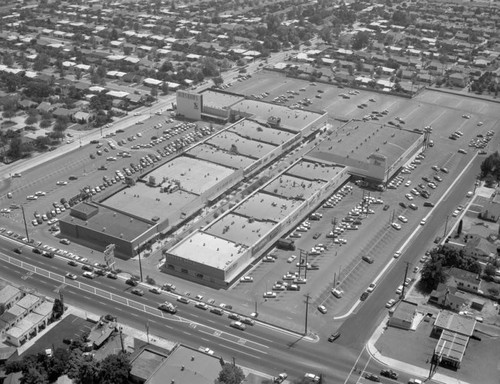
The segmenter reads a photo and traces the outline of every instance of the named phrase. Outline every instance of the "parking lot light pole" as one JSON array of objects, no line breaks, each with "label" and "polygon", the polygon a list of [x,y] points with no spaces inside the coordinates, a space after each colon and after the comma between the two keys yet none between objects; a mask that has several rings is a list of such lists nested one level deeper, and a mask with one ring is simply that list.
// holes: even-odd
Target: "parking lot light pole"
[{"label": "parking lot light pole", "polygon": [[304,335],[307,335],[308,323],[308,314],[309,298],[310,298],[309,294],[310,293],[306,294],[306,302],[305,319],[305,328]]},{"label": "parking lot light pole", "polygon": [[29,236],[27,224],[25,214],[24,207],[21,203],[21,207],[23,219],[26,235],[27,240],[28,238],[28,242],[30,241]]}]

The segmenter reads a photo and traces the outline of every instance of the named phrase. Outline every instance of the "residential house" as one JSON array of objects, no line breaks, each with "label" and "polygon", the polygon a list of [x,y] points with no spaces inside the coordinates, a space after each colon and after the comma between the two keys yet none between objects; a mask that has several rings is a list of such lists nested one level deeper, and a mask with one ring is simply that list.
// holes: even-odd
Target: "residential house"
[{"label": "residential house", "polygon": [[466,74],[462,73],[454,73],[449,76],[449,81],[450,85],[458,87],[464,87],[466,86],[468,81],[468,77]]},{"label": "residential house", "polygon": [[82,124],[86,124],[95,119],[95,114],[81,111],[77,111],[72,117],[72,120],[77,123]]},{"label": "residential house", "polygon": [[489,241],[482,236],[476,234],[472,234],[468,233],[465,237],[466,244],[463,248],[464,255],[471,258],[484,262],[488,262],[491,257],[495,257],[497,245]]},{"label": "residential house", "polygon": [[33,101],[28,99],[25,99],[18,102],[18,106],[22,109],[26,110],[37,106],[37,103]]},{"label": "residential house", "polygon": [[500,215],[500,204],[495,200],[497,199],[492,199],[483,204],[481,208],[481,212],[479,214],[479,218],[489,221],[494,222],[498,222]]},{"label": "residential house", "polygon": [[436,289],[432,291],[429,298],[429,302],[440,306],[444,308],[459,312],[468,301],[464,293],[459,291],[454,280],[450,279],[451,281],[445,284],[441,282]]},{"label": "residential house", "polygon": [[454,279],[457,288],[466,291],[477,293],[480,292],[481,280],[478,274],[457,268],[453,267],[448,273],[449,277]]}]

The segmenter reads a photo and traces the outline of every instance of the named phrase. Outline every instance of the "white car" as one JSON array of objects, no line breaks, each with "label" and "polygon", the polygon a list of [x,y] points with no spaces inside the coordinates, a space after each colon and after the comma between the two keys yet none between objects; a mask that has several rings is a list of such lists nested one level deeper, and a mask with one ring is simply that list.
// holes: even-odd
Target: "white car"
[{"label": "white car", "polygon": [[77,278],[78,277],[74,274],[72,273],[68,273],[64,276],[67,276],[65,277],[71,280],[76,280]]},{"label": "white car", "polygon": [[401,225],[395,222],[394,221],[391,225],[394,229],[399,230],[401,229]]},{"label": "white car", "polygon": [[263,295],[264,298],[276,298],[276,293],[271,291],[267,291],[269,292],[265,292]]},{"label": "white car", "polygon": [[466,119],[470,119],[472,117],[470,115],[466,114],[462,115],[462,117]]},{"label": "white car", "polygon": [[38,197],[35,195],[28,195],[27,198],[27,200],[37,200]]},{"label": "white car", "polygon": [[410,194],[406,194],[405,196],[409,201],[410,199],[410,201],[414,199],[414,197]]},{"label": "white car", "polygon": [[288,263],[292,263],[297,257],[296,255],[291,255],[287,260]]},{"label": "white car", "polygon": [[318,311],[322,313],[322,314],[326,314],[327,313],[327,309],[324,305],[320,305],[319,307],[318,305]]},{"label": "white car", "polygon": [[66,181],[57,181],[57,183],[55,184],[60,185],[66,185],[69,183]]},{"label": "white car", "polygon": [[199,347],[199,349],[198,350],[203,353],[205,353],[209,355],[213,355],[214,353],[215,352],[207,347]]},{"label": "white car", "polygon": [[400,257],[401,255],[401,251],[397,251],[397,253],[396,251],[393,257],[396,259]]},{"label": "white car", "polygon": [[249,276],[245,276],[241,278],[240,281],[241,282],[253,282],[253,277]]},{"label": "white car", "polygon": [[367,289],[366,288],[366,292],[370,292],[369,293],[373,292],[376,287],[376,284],[375,283],[371,283]]},{"label": "white car", "polygon": [[396,302],[396,300],[394,299],[390,299],[386,304],[386,308],[391,308]]},{"label": "white car", "polygon": [[411,180],[408,180],[405,184],[406,187],[409,187],[411,184]]},{"label": "white car", "polygon": [[399,295],[401,294],[403,289],[403,285],[400,285],[395,292],[395,293]]},{"label": "white car", "polygon": [[408,219],[404,216],[400,215],[399,217],[398,215],[398,220],[399,220],[404,223],[407,223],[408,221]]},{"label": "white car", "polygon": [[46,192],[42,191],[38,191],[34,194],[37,196],[45,196],[46,194]]},{"label": "white car", "polygon": [[314,383],[318,383],[320,379],[320,377],[312,373],[306,373],[304,376],[304,378],[309,380],[309,381]]},{"label": "white car", "polygon": [[453,217],[457,217],[459,213],[458,209],[457,211],[456,209],[455,211],[453,211],[452,215]]},{"label": "white car", "polygon": [[244,324],[239,321],[234,321],[230,323],[230,326],[237,329],[241,330],[245,330],[246,328],[245,324]]},{"label": "white car", "polygon": [[421,220],[420,225],[422,225],[422,226],[426,224],[426,218],[425,218]]}]

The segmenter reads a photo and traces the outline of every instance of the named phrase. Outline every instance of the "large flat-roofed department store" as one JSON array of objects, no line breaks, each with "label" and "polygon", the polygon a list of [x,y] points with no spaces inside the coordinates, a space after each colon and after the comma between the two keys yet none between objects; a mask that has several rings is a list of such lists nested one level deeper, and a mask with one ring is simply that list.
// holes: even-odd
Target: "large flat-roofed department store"
[{"label": "large flat-roofed department store", "polygon": [[[121,258],[131,258],[148,242],[193,218],[202,209],[247,177],[266,170],[268,164],[297,146],[305,139],[322,131],[325,138],[321,143],[274,178],[269,178],[265,184],[241,201],[231,204],[231,208],[199,230],[192,233],[165,252],[165,263],[163,268],[166,272],[211,285],[226,286],[237,277],[276,240],[288,231],[353,174],[383,183],[418,151],[423,142],[423,135],[367,122],[354,121],[343,123],[333,120],[325,113],[291,109],[287,107],[248,99],[243,96],[209,90],[199,94],[177,91],[177,114],[205,125],[202,120],[236,121],[198,143],[187,151],[159,166],[141,177],[148,181],[152,175],[158,184],[139,182],[122,190],[102,201],[80,204],[61,220],[61,234],[100,251],[110,243],[116,244],[115,255]],[[172,193],[163,193],[165,185],[174,183],[178,186]]]}]

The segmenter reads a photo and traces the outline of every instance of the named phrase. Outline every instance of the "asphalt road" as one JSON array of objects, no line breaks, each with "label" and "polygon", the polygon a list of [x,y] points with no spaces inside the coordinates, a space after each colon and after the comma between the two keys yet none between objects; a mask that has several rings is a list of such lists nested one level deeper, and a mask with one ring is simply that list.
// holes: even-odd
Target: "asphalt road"
[{"label": "asphalt road", "polygon": [[[208,345],[227,360],[233,357],[246,366],[268,372],[286,371],[291,375],[299,377],[306,371],[321,372],[328,378],[343,379],[350,370],[355,352],[345,348],[341,353],[339,347],[324,340],[317,341],[305,340],[299,335],[277,330],[260,324],[249,326],[246,331],[240,331],[229,327],[230,320],[226,316],[220,317],[190,305],[179,304],[179,312],[174,316],[166,314],[159,316],[139,310],[133,307],[123,305],[120,301],[112,301],[75,288],[75,282],[69,281],[62,283],[39,274],[32,274],[17,266],[7,263],[1,260],[0,277],[21,285],[27,284],[41,293],[52,296],[62,288],[66,302],[93,313],[111,313],[118,317],[119,321],[142,330],[148,321],[151,333],[164,338],[178,341],[190,345]],[[64,276],[67,270],[76,273],[76,267],[69,267],[64,260],[50,259],[49,263],[40,255],[24,253],[18,256],[8,250],[10,245],[2,242],[0,251],[36,266]],[[130,293],[130,288],[121,280],[116,281],[102,277],[84,282],[104,291],[133,300],[138,298]],[[147,292],[139,301],[143,304],[156,306],[166,298]],[[336,351],[334,360],[331,354],[332,350]],[[77,281],[83,279],[80,275]]]}]

